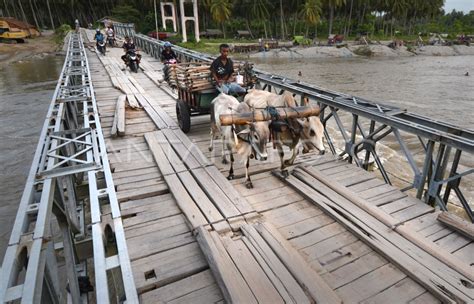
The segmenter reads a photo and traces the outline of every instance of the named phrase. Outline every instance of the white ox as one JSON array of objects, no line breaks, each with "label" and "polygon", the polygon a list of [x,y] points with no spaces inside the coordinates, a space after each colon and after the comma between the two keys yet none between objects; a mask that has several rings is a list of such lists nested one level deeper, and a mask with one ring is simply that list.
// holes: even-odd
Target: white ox
[{"label": "white ox", "polygon": [[268,158],[266,147],[269,137],[269,122],[255,122],[242,126],[221,126],[219,116],[222,114],[243,113],[252,111],[246,103],[240,103],[235,97],[224,94],[220,94],[212,101],[211,112],[211,138],[209,151],[213,151],[213,140],[220,135],[222,140],[222,161],[225,165],[227,161],[226,153],[230,151],[230,166],[228,178],[230,180],[234,178],[233,164],[234,160],[233,149],[246,161],[246,175],[245,184],[248,189],[253,187],[248,171],[250,158],[254,157],[258,160],[264,161]]},{"label": "white ox", "polygon": [[[321,154],[325,154],[325,150],[323,142],[324,132],[324,128],[319,117],[312,116],[304,119],[288,119],[284,121],[275,121],[270,124],[270,129],[273,139],[274,145],[278,150],[281,163],[281,170],[283,170],[288,166],[293,164],[298,152],[298,144],[301,139],[303,147],[303,153],[306,153],[316,148]],[[252,90],[244,97],[244,102],[254,109],[260,108],[261,109],[270,106],[277,108],[280,107],[297,107],[295,99],[291,94],[286,92],[281,95],[261,90]],[[283,145],[289,146],[292,151],[292,155],[290,159],[284,161],[284,156]]]}]

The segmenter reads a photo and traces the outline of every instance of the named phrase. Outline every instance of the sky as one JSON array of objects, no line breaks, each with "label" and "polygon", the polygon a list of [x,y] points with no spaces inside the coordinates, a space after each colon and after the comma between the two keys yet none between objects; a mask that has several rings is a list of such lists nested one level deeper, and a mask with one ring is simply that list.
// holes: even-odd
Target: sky
[{"label": "sky", "polygon": [[469,13],[469,11],[474,10],[474,0],[446,0],[444,8],[446,13],[447,13],[451,12],[454,8],[457,11],[464,11],[465,13]]}]

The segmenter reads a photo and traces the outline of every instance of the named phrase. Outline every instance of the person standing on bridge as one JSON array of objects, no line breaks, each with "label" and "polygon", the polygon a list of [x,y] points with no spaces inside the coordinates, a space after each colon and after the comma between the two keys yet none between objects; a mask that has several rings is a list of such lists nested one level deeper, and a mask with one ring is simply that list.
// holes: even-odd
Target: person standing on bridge
[{"label": "person standing on bridge", "polygon": [[234,81],[232,74],[234,73],[233,61],[228,57],[229,49],[229,45],[225,44],[221,44],[219,48],[220,48],[220,53],[221,55],[214,60],[210,68],[212,76],[216,83],[216,89],[220,92],[226,94],[243,94],[247,91]]}]

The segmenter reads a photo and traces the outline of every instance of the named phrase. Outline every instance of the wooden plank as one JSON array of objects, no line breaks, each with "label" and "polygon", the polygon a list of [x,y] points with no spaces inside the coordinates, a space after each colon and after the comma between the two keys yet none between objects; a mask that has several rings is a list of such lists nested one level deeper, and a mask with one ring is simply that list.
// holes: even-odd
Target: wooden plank
[{"label": "wooden plank", "polygon": [[[242,231],[246,235],[242,239],[262,267],[266,272],[272,282],[286,303],[312,303],[302,288],[288,270],[282,263],[273,251],[261,236],[256,232],[254,228],[248,225],[244,225]],[[269,272],[274,273],[274,277],[269,275]]]},{"label": "wooden plank", "polygon": [[442,303],[437,299],[433,296],[433,295],[428,292],[423,293],[423,294],[408,302],[410,304],[425,304],[430,303],[428,304],[433,304]]},{"label": "wooden plank", "polygon": [[357,174],[351,175],[353,174],[348,174],[348,176],[344,178],[336,179],[339,184],[343,186],[349,187],[355,185],[356,185],[365,181],[376,179],[374,175],[367,172],[358,172]]},{"label": "wooden plank", "polygon": [[284,303],[284,302],[280,295],[259,265],[249,250],[245,245],[242,240],[238,239],[234,240],[226,237],[222,239],[225,248],[236,266],[259,303]]},{"label": "wooden plank", "polygon": [[417,203],[415,202],[410,200],[404,199],[400,199],[393,202],[379,207],[380,209],[388,214],[390,214],[398,211],[403,210],[411,206],[412,206]]},{"label": "wooden plank", "polygon": [[125,134],[125,105],[126,95],[120,95],[117,100],[116,110],[115,114],[117,118],[116,119],[116,123],[117,135],[120,136],[124,136]]},{"label": "wooden plank", "polygon": [[260,224],[256,224],[254,227],[260,234],[274,251],[283,263],[289,270],[296,279],[300,285],[302,285],[317,303],[342,303],[341,299],[336,294],[318,274],[310,268],[309,268],[304,260],[288,241],[283,238],[276,229],[275,227],[268,223],[262,223]]},{"label": "wooden plank", "polygon": [[474,224],[467,221],[452,213],[448,212],[441,212],[437,218],[440,222],[462,234],[468,238],[472,240],[474,240]]},{"label": "wooden plank", "polygon": [[169,129],[163,129],[162,131],[164,135],[170,144],[179,156],[182,161],[186,166],[187,168],[192,169],[198,168],[201,166],[200,165],[194,157],[189,151],[187,147],[178,139],[173,131]]},{"label": "wooden plank", "polygon": [[356,303],[373,296],[395,284],[405,278],[407,276],[391,264],[387,264],[367,274],[352,282],[337,289],[338,295],[346,302],[352,302]]},{"label": "wooden plank", "polygon": [[182,246],[153,255],[140,259],[131,262],[132,266],[135,283],[139,294],[168,284],[182,279],[205,270],[208,266],[201,252],[197,243],[195,242]]},{"label": "wooden plank", "polygon": [[[195,242],[194,236],[189,232],[189,228],[184,225],[173,227],[170,229],[159,231],[155,231],[152,233],[143,235],[133,238],[127,240],[127,244],[129,251],[130,260],[132,261],[144,258],[158,253],[176,248]],[[185,232],[181,232],[186,229],[188,230]]]},{"label": "wooden plank", "polygon": [[147,93],[144,93],[143,96],[148,102],[150,106],[166,124],[168,128],[177,128],[178,126],[177,124],[163,109],[156,101],[152,96]]},{"label": "wooden plank", "polygon": [[185,172],[178,173],[178,176],[181,181],[191,197],[192,197],[195,203],[210,223],[218,222],[224,220],[224,218],[199,186],[196,181],[189,172],[185,171]]},{"label": "wooden plank", "polygon": [[120,207],[122,214],[128,210],[130,209],[141,208],[146,208],[147,205],[151,205],[159,203],[159,202],[171,200],[172,198],[171,194],[164,194],[158,196],[146,198],[145,199],[130,201],[125,202],[120,204]]},{"label": "wooden plank", "polygon": [[257,302],[252,292],[227,253],[216,232],[210,232],[200,226],[197,230],[197,239],[202,250],[206,258],[225,299],[229,303],[257,303]]},{"label": "wooden plank", "polygon": [[417,217],[421,216],[425,214],[434,212],[435,210],[434,208],[420,201],[418,203],[407,208],[390,214],[400,222],[405,222]]},{"label": "wooden plank", "polygon": [[[286,181],[297,189],[302,194],[317,204],[360,238],[377,250],[388,259],[395,263],[414,279],[442,299],[449,302],[453,301],[453,297],[468,298],[468,292],[454,282],[460,279],[460,275],[433,257],[412,244],[394,232],[388,234],[386,226],[377,221],[369,217],[360,215],[352,216],[351,215],[359,212],[355,205],[351,204],[344,204],[345,211],[339,206],[342,202],[340,198],[338,204],[336,204],[317,193],[314,189],[301,182],[293,178],[287,178]],[[314,180],[308,183],[313,185],[325,193],[325,195],[331,196],[332,192],[328,188]],[[368,230],[371,235],[381,234],[379,238],[368,237]],[[448,288],[452,294],[448,297],[444,291]],[[344,218],[339,215],[335,210],[345,214]],[[410,247],[401,252],[400,248]],[[350,217],[350,222],[346,217]]]},{"label": "wooden plank", "polygon": [[160,178],[153,178],[155,179],[142,180],[144,181],[137,182],[123,183],[125,184],[116,185],[116,189],[117,193],[130,190],[142,188],[150,186],[158,186],[163,184],[165,182]]},{"label": "wooden plank", "polygon": [[276,198],[264,201],[260,201],[257,203],[253,203],[252,205],[258,213],[259,212],[264,212],[269,211],[273,209],[278,208],[292,204],[297,202],[303,200],[303,199],[300,195],[295,192],[289,194],[283,195]]},{"label": "wooden plank", "polygon": [[264,213],[265,218],[271,220],[272,224],[279,228],[295,224],[296,223],[322,214],[323,213],[320,209],[316,208],[306,201],[302,201],[293,204],[269,211]]},{"label": "wooden plank", "polygon": [[362,191],[364,191],[372,189],[372,188],[384,185],[386,185],[385,182],[379,179],[374,177],[374,178],[348,187],[351,191],[358,193]]},{"label": "wooden plank", "polygon": [[188,294],[192,292],[215,284],[215,281],[210,270],[205,270],[203,271],[175,282],[153,290],[148,292],[141,295],[140,300],[144,303],[168,303],[173,300],[179,298]]},{"label": "wooden plank", "polygon": [[464,235],[455,232],[435,242],[436,244],[451,253],[465,246],[471,242],[471,239],[464,236]]},{"label": "wooden plank", "polygon": [[164,131],[158,131],[153,134],[156,138],[158,143],[161,147],[162,150],[166,156],[166,157],[176,173],[180,172],[187,171],[187,169],[183,162],[178,156],[173,149],[171,144],[165,136],[163,132]]},{"label": "wooden plank", "polygon": [[[404,278],[404,279],[391,286],[391,287],[367,299],[366,299],[361,303],[366,304],[391,303],[395,300],[400,303],[407,303],[411,300],[423,294],[426,290],[418,284],[409,278]],[[435,303],[433,302],[425,302],[428,303]]]},{"label": "wooden plank", "polygon": [[127,94],[127,98],[128,104],[131,108],[136,109],[134,108],[139,108],[140,106],[135,96],[133,95],[135,94]]},{"label": "wooden plank", "polygon": [[136,225],[131,227],[127,227],[125,230],[127,240],[141,235],[145,235],[155,232],[153,231],[158,231],[172,229],[176,226],[180,226],[179,230],[183,228],[182,233],[188,232],[190,227],[187,227],[186,219],[183,214],[167,217],[147,223],[143,225]]},{"label": "wooden plank", "polygon": [[142,225],[145,223],[154,221],[163,218],[180,214],[181,212],[176,203],[173,199],[169,201],[160,203],[159,206],[154,206],[155,208],[151,208],[152,206],[146,205],[142,207],[147,207],[152,210],[144,210],[140,212],[136,213],[136,208],[132,209],[128,209],[129,212],[134,210],[134,213],[128,213],[127,217],[123,219],[124,227],[128,227],[136,225]]},{"label": "wooden plank", "polygon": [[282,235],[287,239],[297,238],[301,236],[306,236],[311,233],[315,230],[320,229],[320,228],[334,223],[333,219],[324,214],[319,214],[319,215],[297,222],[293,224],[282,227],[279,230]]},{"label": "wooden plank", "polygon": [[200,210],[189,195],[185,188],[182,184],[176,174],[165,175],[165,180],[168,185],[170,191],[173,195],[180,209],[181,209],[192,226],[193,230],[201,226],[209,224],[208,222]]},{"label": "wooden plank", "polygon": [[385,205],[404,198],[408,198],[408,196],[406,193],[399,191],[394,191],[372,198],[371,198],[367,201],[376,206],[383,206]]},{"label": "wooden plank", "polygon": [[181,297],[168,302],[170,304],[186,304],[190,303],[197,304],[202,304],[215,303],[221,301],[223,301],[223,297],[219,287],[215,284],[208,286],[203,288],[192,292]]},{"label": "wooden plank", "polygon": [[315,226],[317,227],[313,230],[307,233],[292,239],[291,238],[291,242],[296,249],[302,249],[306,248],[337,235],[346,231],[339,223],[335,223],[333,219],[326,215],[321,215],[323,220],[320,226]]},{"label": "wooden plank", "polygon": [[329,273],[322,275],[323,279],[334,289],[336,289],[349,283],[376,269],[385,265],[388,263],[385,259],[378,254],[373,251],[359,257],[350,263],[348,263],[336,269]]},{"label": "wooden plank", "polygon": [[157,164],[153,161],[130,161],[132,162],[123,163],[119,163],[111,164],[111,166],[113,173],[125,172],[133,170],[145,169],[146,168],[152,168],[150,167],[156,168]]},{"label": "wooden plank", "polygon": [[318,258],[316,262],[323,266],[325,270],[329,271],[333,271],[356,260],[362,256],[369,253],[373,251],[373,250],[360,240],[357,241],[342,247],[335,251],[333,251]]},{"label": "wooden plank", "polygon": [[174,174],[174,170],[170,163],[168,162],[167,158],[166,158],[162,156],[166,155],[158,141],[157,137],[156,136],[157,132],[152,132],[154,133],[146,133],[145,136],[146,141],[149,146],[155,160],[156,164],[158,164],[158,166],[162,175],[165,175]]},{"label": "wooden plank", "polygon": [[191,172],[195,179],[203,190],[225,218],[229,218],[241,215],[239,211],[220,188],[217,185],[207,173],[203,168],[199,168],[191,171]]},{"label": "wooden plank", "polygon": [[124,202],[130,200],[135,200],[167,193],[168,192],[168,188],[165,183],[160,183],[162,184],[159,184],[133,189],[122,191],[117,192],[117,200],[120,202]]},{"label": "wooden plank", "polygon": [[472,254],[474,251],[474,242],[471,242],[471,243],[459,249],[452,254],[463,261],[472,268],[474,268],[474,254]]},{"label": "wooden plank", "polygon": [[114,177],[114,184],[116,185],[120,185],[130,183],[140,183],[140,182],[152,179],[157,180],[163,177],[162,176],[158,171],[159,170],[155,170],[151,172],[153,173],[145,173],[141,175],[134,175],[116,178]]},{"label": "wooden plank", "polygon": [[255,212],[255,210],[248,202],[233,186],[220,172],[217,168],[213,166],[209,166],[204,169],[216,184],[226,195],[240,212],[241,214],[245,214]]},{"label": "wooden plank", "polygon": [[138,95],[138,100],[143,108],[157,127],[160,129],[163,129],[168,127],[167,123],[157,114],[149,103],[143,96],[144,95]]},{"label": "wooden plank", "polygon": [[199,163],[202,166],[208,166],[213,164],[202,152],[197,145],[190,140],[180,129],[173,129],[174,134],[178,137],[189,150],[190,152],[195,158]]},{"label": "wooden plank", "polygon": [[357,241],[357,237],[352,233],[348,231],[343,232],[335,235],[325,239],[310,246],[306,247],[302,250],[307,256],[308,260],[314,260],[319,258],[331,252],[338,250],[343,247],[356,241]]}]

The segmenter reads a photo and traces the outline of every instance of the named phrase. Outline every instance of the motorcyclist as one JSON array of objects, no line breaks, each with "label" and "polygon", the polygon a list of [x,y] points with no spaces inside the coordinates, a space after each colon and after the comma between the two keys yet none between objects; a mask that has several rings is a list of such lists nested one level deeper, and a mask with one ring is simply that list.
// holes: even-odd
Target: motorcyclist
[{"label": "motorcyclist", "polygon": [[175,63],[179,63],[179,61],[176,54],[172,49],[172,45],[170,42],[166,41],[164,44],[164,48],[161,54],[161,59],[162,63],[167,64]]},{"label": "motorcyclist", "polygon": [[99,42],[103,42],[105,37],[104,36],[101,32],[99,28],[97,28],[96,31],[94,38],[95,41],[96,39],[96,45],[97,49],[98,47]]},{"label": "motorcyclist", "polygon": [[75,23],[74,21],[75,25],[75,31],[78,32],[80,28],[80,23],[78,19],[75,19]]},{"label": "motorcyclist", "polygon": [[[125,41],[122,47],[125,53],[121,58],[124,62],[126,66],[127,64],[127,56],[129,52],[134,51],[138,51],[133,41],[129,36],[125,36]],[[138,60],[140,61],[141,57],[141,55],[137,53]]]},{"label": "motorcyclist", "polygon": [[115,44],[115,33],[111,26],[108,26],[106,30],[107,40],[110,37],[112,37],[113,41],[113,44]]}]

